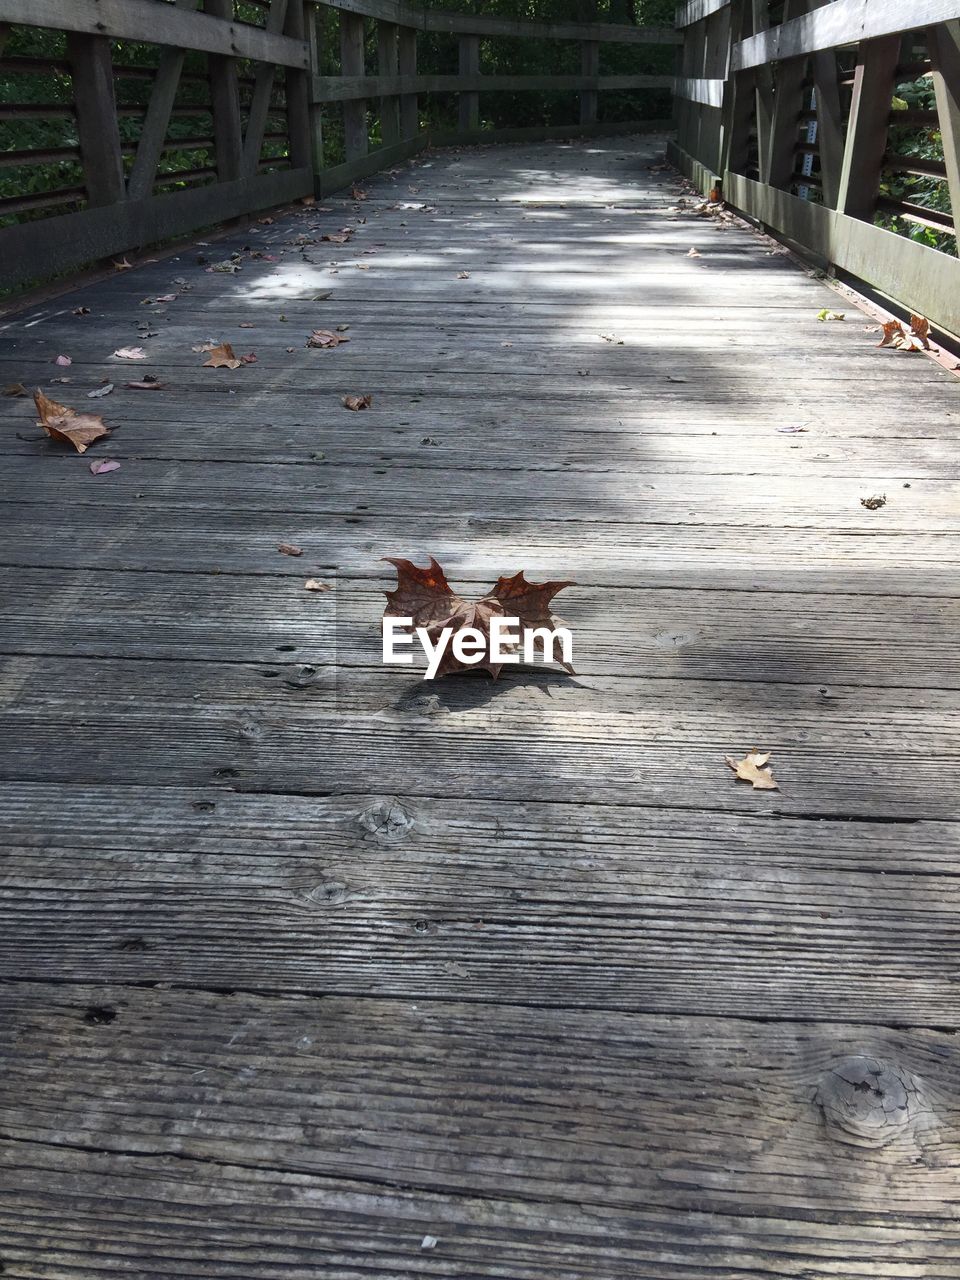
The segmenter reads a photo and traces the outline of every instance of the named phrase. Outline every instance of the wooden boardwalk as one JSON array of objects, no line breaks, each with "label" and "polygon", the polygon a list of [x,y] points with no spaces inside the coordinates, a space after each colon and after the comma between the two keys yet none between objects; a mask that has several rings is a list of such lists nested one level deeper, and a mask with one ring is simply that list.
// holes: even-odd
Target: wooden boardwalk
[{"label": "wooden boardwalk", "polygon": [[[82,459],[39,439],[29,399],[3,399],[3,861],[0,870],[0,1267],[5,1279],[404,1280],[827,1280],[954,1280],[960,1272],[960,846],[958,820],[960,405],[957,380],[925,358],[877,349],[865,317],[753,232],[678,208],[678,181],[652,164],[663,143],[636,139],[440,153],[369,182],[365,201],[331,200],[93,283],[1,322],[2,380],[101,414],[115,432]],[[468,594],[515,570],[576,579],[560,610],[575,629],[577,679],[539,671],[426,683],[377,659],[387,555],[434,556]],[[757,792],[735,780],[723,758],[768,749],[781,791]],[[205,339],[258,357],[235,371],[202,367]],[[317,327],[350,339],[333,351],[304,348]],[[91,476],[90,457],[118,458],[120,471]],[[372,394],[370,411],[348,413],[342,395]],[[156,393],[122,387],[146,373],[162,380]],[[132,344],[149,359],[125,363],[109,353]],[[238,252],[239,273],[206,271]]]}]

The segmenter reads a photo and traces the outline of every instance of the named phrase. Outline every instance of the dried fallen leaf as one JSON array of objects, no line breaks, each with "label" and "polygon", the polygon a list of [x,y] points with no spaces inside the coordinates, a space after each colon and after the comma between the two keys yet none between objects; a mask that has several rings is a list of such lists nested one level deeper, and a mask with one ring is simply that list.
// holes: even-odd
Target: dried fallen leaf
[{"label": "dried fallen leaf", "polygon": [[8,397],[25,397],[28,393],[25,387],[22,383],[16,383],[5,386],[3,394]]},{"label": "dried fallen leaf", "polygon": [[238,327],[244,329],[252,329],[256,326],[251,322],[240,322]]},{"label": "dried fallen leaf", "polygon": [[831,321],[845,321],[845,313],[840,313],[824,307],[817,315],[817,320],[822,322]]},{"label": "dried fallen leaf", "polygon": [[342,397],[342,403],[345,408],[354,411],[364,410],[370,407],[372,403],[372,396],[368,394],[362,395],[357,395],[346,395]]},{"label": "dried fallen leaf", "polygon": [[88,398],[101,398],[113,392],[114,388],[114,383],[107,382],[107,383],[87,393]]},{"label": "dried fallen leaf", "polygon": [[158,296],[154,301],[158,303],[170,303],[176,301],[180,295],[176,293],[172,293],[166,295]]},{"label": "dried fallen leaf", "polygon": [[332,589],[330,585],[314,578],[309,578],[304,584],[304,589],[313,592],[325,592]]},{"label": "dried fallen leaf", "polygon": [[148,376],[142,380],[129,381],[124,384],[125,389],[152,390],[157,390],[162,389],[163,384],[157,378]]},{"label": "dried fallen leaf", "polygon": [[120,462],[112,459],[98,459],[93,461],[89,465],[89,469],[92,474],[97,475],[111,472],[120,469]]},{"label": "dried fallen leaf", "polygon": [[730,756],[725,756],[725,761],[734,772],[737,779],[751,783],[754,789],[769,790],[780,790],[768,764],[771,752],[760,753],[755,748],[739,761]]},{"label": "dried fallen leaf", "polygon": [[38,389],[34,392],[34,399],[40,419],[39,425],[52,438],[72,445],[78,453],[82,453],[96,440],[111,433],[100,416],[78,413],[73,409],[50,399]]},{"label": "dried fallen leaf", "polygon": [[876,345],[883,347],[892,345],[899,346],[901,341],[906,336],[903,327],[899,321],[892,320],[881,323],[882,336],[881,341]]},{"label": "dried fallen leaf", "polygon": [[206,349],[210,358],[203,362],[203,367],[238,369],[242,363],[241,359],[237,357],[229,343],[223,343]]},{"label": "dried fallen leaf", "polygon": [[[432,556],[428,567],[420,568],[408,560],[384,557],[397,568],[398,582],[396,590],[388,592],[384,617],[412,618],[414,628],[424,627],[435,645],[444,627],[452,627],[455,632],[474,627],[487,641],[487,649],[476,663],[460,662],[453,650],[452,639],[445,649],[436,674],[442,676],[459,670],[486,669],[496,680],[502,664],[493,662],[490,653],[490,623],[494,615],[518,620],[519,643],[512,647],[512,652],[519,652],[527,632],[539,627],[554,629],[561,624],[550,611],[550,604],[554,596],[565,587],[573,584],[570,580],[533,583],[526,581],[522,570],[512,577],[500,577],[487,595],[477,602],[470,602],[453,593],[438,562]],[[560,662],[564,669],[574,675],[570,663]],[[504,644],[503,648],[509,651],[511,646]]]},{"label": "dried fallen leaf", "polygon": [[126,347],[114,351],[113,356],[121,359],[130,360],[144,360],[148,357],[145,351],[142,347]]},{"label": "dried fallen leaf", "polygon": [[367,199],[367,192],[354,184],[351,189],[351,197],[356,201],[362,201]]},{"label": "dried fallen leaf", "polygon": [[327,233],[322,235],[321,240],[340,245],[347,243],[353,233],[349,229],[339,233]]},{"label": "dried fallen leaf", "polygon": [[251,352],[240,356],[240,362],[245,365],[255,363],[257,362],[258,358],[255,353]]},{"label": "dried fallen leaf", "polygon": [[282,543],[277,546],[278,551],[286,555],[297,557],[303,555],[303,549],[297,545],[285,543]]},{"label": "dried fallen leaf", "polygon": [[801,425],[788,425],[786,426],[776,428],[777,433],[790,434],[807,433],[808,428]]},{"label": "dried fallen leaf", "polygon": [[73,309],[72,314],[76,316],[82,316],[90,314],[90,308],[85,306],[79,306]]},{"label": "dried fallen leaf", "polygon": [[466,271],[460,271],[457,275],[456,279],[466,279],[470,278],[470,273]]},{"label": "dried fallen leaf", "polygon": [[73,362],[71,357],[61,354],[56,357],[54,361],[56,365],[64,367],[72,365]]},{"label": "dried fallen leaf", "polygon": [[929,321],[925,318],[918,315],[912,314],[910,318],[911,328],[911,335],[921,344],[921,348],[925,350],[929,348]]},{"label": "dried fallen leaf", "polygon": [[214,264],[206,269],[208,273],[238,273],[241,269],[241,264],[233,259],[228,259]]},{"label": "dried fallen leaf", "polygon": [[694,247],[691,247],[686,256],[693,258],[698,258],[702,256],[698,250]]},{"label": "dried fallen leaf", "polygon": [[862,506],[869,510],[876,510],[882,508],[886,503],[886,495],[875,495],[859,499]]},{"label": "dried fallen leaf", "polygon": [[332,348],[349,341],[350,339],[338,333],[317,329],[311,334],[307,341],[306,346],[313,348]]},{"label": "dried fallen leaf", "polygon": [[120,260],[113,262],[113,266],[116,271],[123,271],[132,269],[132,265],[125,257]]}]

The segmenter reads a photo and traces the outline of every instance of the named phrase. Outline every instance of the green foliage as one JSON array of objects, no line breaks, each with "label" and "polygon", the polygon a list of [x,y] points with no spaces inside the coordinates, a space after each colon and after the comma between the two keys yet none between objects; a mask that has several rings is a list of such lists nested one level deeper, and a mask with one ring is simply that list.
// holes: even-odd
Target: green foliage
[{"label": "green foliage", "polygon": [[[880,187],[880,195],[910,202],[918,206],[947,214],[952,213],[947,183],[937,178],[903,173],[886,173]],[[937,127],[892,123],[889,134],[889,149],[896,154],[915,157],[922,160],[944,161],[943,138]],[[879,224],[924,244],[957,255],[956,237],[897,216],[882,213],[877,219]],[[916,80],[898,85],[893,105],[895,110],[934,111],[936,106],[933,86],[927,76]]]}]

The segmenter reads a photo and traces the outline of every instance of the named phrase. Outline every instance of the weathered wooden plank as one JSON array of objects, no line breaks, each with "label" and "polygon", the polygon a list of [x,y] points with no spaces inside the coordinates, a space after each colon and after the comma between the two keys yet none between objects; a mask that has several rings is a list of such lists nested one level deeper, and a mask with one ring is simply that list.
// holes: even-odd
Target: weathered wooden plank
[{"label": "weathered wooden plank", "polygon": [[[612,473],[542,471],[538,474],[537,510],[541,519],[585,524],[614,521],[620,524],[727,525],[742,528],[774,527],[851,529],[870,536],[877,532],[955,532],[960,480],[926,480],[892,494],[881,511],[866,509],[859,499],[876,494],[884,477],[863,476],[855,486],[848,479],[822,477],[814,487],[796,477],[744,476],[733,492],[726,476],[658,476],[656,483],[644,483],[634,476]],[[404,516],[431,507],[431,497],[423,486],[437,483],[436,471],[338,466],[318,470],[297,465],[272,464],[263,468],[252,492],[248,467],[226,461],[215,464],[171,463],[144,459],[112,476],[110,484],[90,485],[80,461],[58,455],[40,469],[31,458],[8,457],[6,472],[14,494],[29,494],[29,501],[76,506],[179,510],[215,510],[224,506],[299,515],[363,511]],[[495,486],[478,486],[473,474],[451,470],[443,477],[444,492],[452,509],[470,511],[480,518],[523,518],[530,510],[529,476],[522,472],[501,473]]]},{"label": "weathered wooden plank", "polygon": [[[407,81],[417,76],[417,37],[415,29],[399,27],[397,73]],[[401,94],[399,102],[401,139],[406,140],[414,138],[420,131],[418,100],[415,93]]]},{"label": "weathered wooden plank", "polygon": [[[341,10],[340,17],[340,38],[341,72],[343,77],[360,78],[365,77],[365,25],[363,17]],[[367,108],[365,96],[344,101],[343,114],[344,142],[347,163],[366,157],[369,143],[367,120]],[[315,78],[313,90],[314,100],[323,100]]]},{"label": "weathered wooden plank", "polygon": [[0,286],[11,286],[78,267],[105,256],[179,235],[201,225],[267,208],[312,192],[312,176],[307,169],[276,171],[244,179],[87,210],[58,219],[59,234],[53,237],[45,220],[6,227],[0,231]]},{"label": "weathered wooden plank", "polygon": [[[499,1280],[506,1268],[515,1280],[539,1280],[547,1266],[552,1280],[662,1280],[668,1269],[688,1280],[711,1280],[718,1274],[748,1274],[768,1280],[832,1280],[855,1265],[880,1280],[903,1280],[912,1269],[930,1280],[953,1280],[958,1266],[956,1242],[941,1218],[887,1214],[869,1219],[848,1215],[790,1217],[786,1210],[766,1216],[639,1207],[628,1212],[579,1203],[541,1206],[527,1199],[461,1195],[399,1188],[382,1169],[374,1182],[337,1182],[312,1175],[112,1152],[79,1151],[11,1141],[0,1146],[0,1164],[8,1172],[0,1200],[7,1264],[32,1271],[32,1280],[62,1280],[80,1256],[90,1280],[113,1278],[117,1256],[145,1273],[149,1267],[171,1274],[200,1266],[215,1280],[264,1280],[266,1258],[280,1260],[287,1280],[313,1280],[319,1270],[337,1269],[343,1277],[368,1276],[374,1257],[378,1280],[409,1280],[413,1274],[453,1279]],[[427,1234],[439,1243],[425,1252],[422,1243]]]},{"label": "weathered wooden plank", "polygon": [[[931,1204],[949,1196],[957,1178],[956,1122],[948,1106],[959,1081],[949,1039],[943,1032],[847,1026],[825,1021],[801,1028],[713,1019],[679,1019],[512,1009],[482,1010],[467,1004],[302,999],[79,986],[15,985],[2,989],[0,1005],[15,1034],[0,1092],[3,1130],[15,1141],[242,1165],[261,1162],[278,1171],[354,1181],[384,1180],[430,1192],[442,1175],[445,1191],[486,1192],[535,1199],[541,1206],[578,1204],[766,1214],[897,1213],[923,1220]],[[853,1073],[857,1059],[890,1064],[889,1107],[906,1080],[908,1114],[889,1123],[890,1148],[851,1147],[823,1120],[823,1106],[836,1074]],[[97,1027],[82,1020],[90,1007],[111,1007],[116,1020]],[[187,1104],[193,1123],[169,1123]],[[31,1094],[33,1117],[22,1116],[23,1094]],[[558,1108],[572,1119],[558,1129]],[[701,1100],[715,1090],[706,1116]]]},{"label": "weathered wooden plank", "polygon": [[[128,199],[139,200],[152,195],[158,165],[162,152],[180,80],[185,54],[183,48],[167,46],[162,49],[128,182]],[[177,7],[187,10],[197,10],[197,0],[175,0]]]},{"label": "weathered wooden plank", "polygon": [[[582,801],[595,799],[598,777],[610,803],[685,807],[694,793],[699,806],[723,811],[862,818],[874,821],[958,818],[955,778],[959,745],[951,734],[960,706],[956,692],[813,686],[663,680],[632,675],[571,678],[545,672],[427,684],[401,667],[339,675],[322,635],[311,648],[294,650],[306,668],[286,681],[246,665],[19,657],[5,660],[0,777],[91,784],[113,781],[119,768],[129,783],[187,787],[221,782],[241,791],[405,793],[414,777],[433,796]],[[734,782],[723,755],[759,745],[774,751],[781,790],[760,795]],[[281,625],[274,633],[283,653],[289,648]]]},{"label": "weathered wooden plank", "polygon": [[931,28],[927,33],[928,47],[947,177],[947,183],[955,229],[960,233],[960,22],[954,21]]},{"label": "weathered wooden plank", "polygon": [[[562,613],[576,633],[580,674],[645,671],[660,678],[686,678],[928,688],[960,690],[960,666],[951,641],[960,620],[957,601],[861,595],[720,591],[702,593],[666,587],[656,590],[613,585],[596,589],[587,583],[568,590]],[[272,662],[277,657],[271,629],[280,615],[299,646],[336,641],[352,666],[380,666],[378,619],[389,580],[373,562],[327,575],[337,595],[316,596],[302,589],[302,578],[170,573],[0,569],[0,585],[10,603],[0,626],[0,651],[5,653],[225,661]],[[470,594],[479,595],[490,586],[476,573]],[[743,628],[749,628],[750,644],[742,645]]]},{"label": "weathered wooden plank", "polygon": [[960,332],[960,263],[946,254],[856,218],[802,200],[783,191],[772,190],[740,175],[726,174],[724,183],[726,196],[733,205],[820,256],[923,315],[951,335]]},{"label": "weathered wooden plank", "polygon": [[[345,567],[363,571],[387,554],[421,559],[432,551],[452,576],[493,578],[522,564],[531,576],[569,576],[572,565],[595,582],[623,582],[655,588],[681,583],[687,588],[749,590],[758,585],[775,590],[955,597],[960,566],[960,537],[955,533],[904,533],[765,528],[762,537],[745,537],[740,527],[598,523],[585,530],[579,523],[532,518],[488,520],[461,512],[387,516],[361,511],[326,518],[321,537],[316,517],[297,517],[281,512],[222,508],[192,510],[188,522],[180,509],[153,508],[148,516],[136,507],[42,505],[25,501],[0,508],[7,565],[85,568],[95,563],[105,568],[133,570],[266,573],[332,571]],[[277,542],[289,541],[306,547],[307,559],[278,565]],[[436,491],[436,472],[430,472],[428,485]]]},{"label": "weathered wooden plank", "polygon": [[[260,159],[277,64],[264,61],[257,65],[254,75],[254,83],[247,115],[247,122],[241,159],[241,175],[249,178],[256,174]],[[264,29],[269,35],[282,35],[287,15],[288,0],[271,0]]]},{"label": "weathered wooden plank", "polygon": [[872,221],[880,181],[882,161],[887,148],[888,124],[897,65],[899,61],[902,41],[900,35],[891,35],[876,40],[864,41],[859,48],[839,182],[837,209],[843,214]]},{"label": "weathered wooden plank", "polygon": [[[671,76],[643,73],[618,75],[583,72],[579,75],[485,75],[476,70],[468,58],[466,65],[456,74],[388,74],[368,75],[361,73],[339,76],[315,76],[313,83],[314,100],[325,102],[340,101],[347,102],[379,96],[436,92],[454,92],[476,97],[481,90],[505,92],[531,91],[540,92],[578,92],[619,91],[640,88],[672,88],[676,80]],[[468,132],[477,128],[477,124],[460,121],[460,130]],[[577,126],[569,125],[567,130],[576,131]],[[464,40],[480,40],[465,35]]]},{"label": "weathered wooden plank", "polygon": [[37,27],[47,27],[94,36],[169,45],[212,53],[271,62],[282,66],[309,67],[306,44],[242,23],[228,23],[213,15],[186,11],[169,4],[159,4],[145,0],[0,0],[0,21]]},{"label": "weathered wooden plank", "polygon": [[[378,57],[378,72],[380,76],[388,78],[399,75],[399,49],[400,27],[393,23],[378,22],[377,27]],[[384,146],[395,146],[402,140],[400,121],[400,97],[395,95],[381,95],[379,107],[382,142]]]},{"label": "weathered wooden plank", "polygon": [[[221,184],[240,180],[243,143],[236,58],[229,56],[210,52],[207,59],[214,127],[218,177]],[[204,12],[221,20],[230,20],[233,16],[233,0],[206,0]]]},{"label": "weathered wooden plank", "polygon": [[734,46],[732,64],[735,71],[818,51],[899,34],[915,28],[926,27],[953,20],[960,16],[960,6],[956,0],[912,0],[908,15],[891,0],[832,0],[832,2],[768,30],[763,30]]}]

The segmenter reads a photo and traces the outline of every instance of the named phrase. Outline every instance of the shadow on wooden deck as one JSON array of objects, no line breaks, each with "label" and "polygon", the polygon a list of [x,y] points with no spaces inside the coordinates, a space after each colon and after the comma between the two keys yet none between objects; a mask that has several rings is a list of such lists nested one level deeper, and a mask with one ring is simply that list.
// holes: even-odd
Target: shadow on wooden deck
[{"label": "shadow on wooden deck", "polygon": [[[865,316],[818,322],[838,297],[749,229],[700,217],[648,138],[440,153],[367,183],[365,198],[299,208],[24,311],[0,328],[3,377],[104,417],[114,433],[81,458],[39,438],[30,401],[4,403],[3,808],[0,1264],[6,1276],[365,1277],[738,1280],[956,1275],[958,931],[957,382],[924,358],[877,350]],[[434,556],[468,595],[513,571],[575,578],[562,603],[576,636],[576,679],[541,670],[428,684],[378,661],[385,555]],[[756,747],[772,751],[778,793],[738,785],[723,760]],[[257,361],[236,370],[202,368],[204,340],[227,341]],[[318,327],[350,339],[331,351],[304,347]],[[119,471],[91,476],[91,456],[119,459]],[[123,387],[147,372],[164,384],[156,393]],[[370,411],[344,410],[345,394],[372,394]],[[124,363],[110,352],[142,345],[147,359]]]}]

